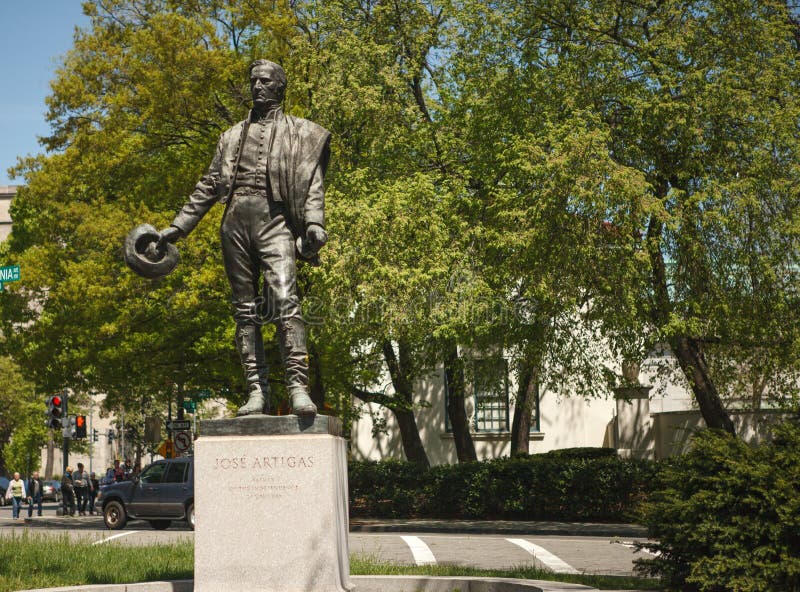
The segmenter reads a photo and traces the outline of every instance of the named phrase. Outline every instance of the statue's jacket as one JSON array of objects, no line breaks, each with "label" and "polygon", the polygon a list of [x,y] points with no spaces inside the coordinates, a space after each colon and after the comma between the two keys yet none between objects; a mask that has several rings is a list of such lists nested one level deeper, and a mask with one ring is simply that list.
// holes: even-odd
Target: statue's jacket
[{"label": "statue's jacket", "polygon": [[[324,227],[324,191],[321,183],[313,182],[325,175],[330,153],[330,132],[313,122],[278,111],[274,119],[268,164],[268,175],[273,201],[283,202],[289,227],[296,236],[302,236],[309,224],[315,224]],[[224,132],[221,136],[212,162],[172,224],[188,235],[216,201],[227,203],[232,197],[239,158],[250,120],[240,122]]]}]

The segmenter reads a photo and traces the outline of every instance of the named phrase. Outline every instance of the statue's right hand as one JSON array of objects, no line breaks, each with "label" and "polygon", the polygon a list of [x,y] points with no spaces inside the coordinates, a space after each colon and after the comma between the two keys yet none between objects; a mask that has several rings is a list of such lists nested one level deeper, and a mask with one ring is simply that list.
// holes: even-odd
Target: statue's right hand
[{"label": "statue's right hand", "polygon": [[174,226],[171,226],[159,232],[160,236],[157,245],[157,249],[162,252],[167,243],[175,243],[179,239],[183,237],[183,232],[178,228]]}]

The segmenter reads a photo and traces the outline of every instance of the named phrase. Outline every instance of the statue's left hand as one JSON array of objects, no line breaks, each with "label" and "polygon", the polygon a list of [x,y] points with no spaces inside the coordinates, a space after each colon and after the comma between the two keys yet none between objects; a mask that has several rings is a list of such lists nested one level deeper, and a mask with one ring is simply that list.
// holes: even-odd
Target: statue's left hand
[{"label": "statue's left hand", "polygon": [[328,241],[328,237],[326,231],[320,225],[312,224],[308,226],[306,233],[306,240],[308,244],[314,252],[318,252]]}]

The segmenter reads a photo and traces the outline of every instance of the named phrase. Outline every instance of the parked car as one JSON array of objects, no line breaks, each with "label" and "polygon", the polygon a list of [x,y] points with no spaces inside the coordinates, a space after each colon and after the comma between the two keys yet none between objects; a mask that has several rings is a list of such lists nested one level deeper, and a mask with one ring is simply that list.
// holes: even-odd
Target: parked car
[{"label": "parked car", "polygon": [[157,461],[147,466],[140,475],[129,480],[116,482],[101,488],[98,498],[107,528],[114,530],[123,528],[129,520],[139,519],[148,520],[154,529],[163,530],[169,527],[173,520],[185,521],[194,530],[194,486],[193,459],[189,457]]},{"label": "parked car", "polygon": [[60,502],[62,498],[61,489],[61,482],[53,480],[49,480],[44,482],[42,497],[43,501],[49,501]]},{"label": "parked car", "polygon": [[5,496],[10,480],[4,477],[0,477],[0,506],[6,505],[6,501]]}]

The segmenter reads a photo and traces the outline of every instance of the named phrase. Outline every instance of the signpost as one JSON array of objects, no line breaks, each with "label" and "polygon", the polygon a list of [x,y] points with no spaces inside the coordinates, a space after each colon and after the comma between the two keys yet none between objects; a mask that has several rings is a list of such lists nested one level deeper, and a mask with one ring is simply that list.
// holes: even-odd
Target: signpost
[{"label": "signpost", "polygon": [[169,459],[174,457],[174,445],[172,440],[166,439],[158,449],[158,453],[164,458]]},{"label": "signpost", "polygon": [[176,452],[182,454],[188,452],[190,449],[192,440],[191,433],[187,431],[177,431],[174,436],[174,447]]},{"label": "signpost", "polygon": [[0,291],[2,291],[4,284],[9,282],[16,281],[20,281],[20,269],[19,265],[14,265],[12,266],[6,266],[0,267]]},{"label": "signpost", "polygon": [[166,426],[167,430],[172,432],[191,429],[191,420],[170,420],[166,422]]}]

